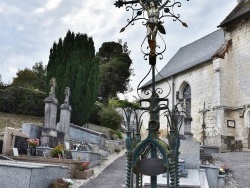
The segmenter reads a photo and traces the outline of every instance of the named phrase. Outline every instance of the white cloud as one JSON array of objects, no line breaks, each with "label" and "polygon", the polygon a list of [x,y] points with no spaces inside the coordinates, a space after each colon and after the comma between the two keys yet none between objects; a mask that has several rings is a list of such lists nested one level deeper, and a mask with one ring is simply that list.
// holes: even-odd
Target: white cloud
[{"label": "white cloud", "polygon": [[[53,0],[21,1],[16,0],[0,2],[0,66],[0,73],[4,81],[10,81],[18,69],[31,68],[38,60],[47,63],[49,56],[49,51],[52,46],[54,41],[57,41],[59,37],[64,37],[69,29],[75,32],[86,33],[93,38],[97,52],[103,42],[110,41],[117,41],[122,38],[123,42],[128,42],[128,46],[131,51],[131,57],[133,61],[132,68],[134,68],[135,75],[132,79],[131,85],[136,88],[139,82],[147,72],[149,68],[148,62],[143,59],[143,55],[140,51],[140,46],[145,36],[146,28],[142,25],[140,21],[135,22],[135,25],[127,27],[123,33],[119,33],[120,29],[127,24],[127,19],[131,18],[131,11],[126,11],[125,7],[117,8],[113,5],[116,0],[107,0],[103,1],[97,0],[77,0],[71,1]],[[213,0],[207,1],[193,0],[188,2],[182,0],[182,7],[175,10],[176,13],[180,13],[181,19],[187,23],[190,27],[184,28],[179,22],[173,22],[171,18],[164,18],[164,24],[167,34],[163,36],[167,44],[167,48],[164,54],[164,61],[157,61],[157,67],[159,71],[169,60],[179,48],[217,29],[217,25],[224,19],[237,3],[236,0],[231,1],[225,0]]]},{"label": "white cloud", "polygon": [[36,14],[44,13],[45,11],[52,10],[58,8],[60,4],[62,1],[63,0],[48,0],[46,4],[42,7],[39,7],[32,12]]}]

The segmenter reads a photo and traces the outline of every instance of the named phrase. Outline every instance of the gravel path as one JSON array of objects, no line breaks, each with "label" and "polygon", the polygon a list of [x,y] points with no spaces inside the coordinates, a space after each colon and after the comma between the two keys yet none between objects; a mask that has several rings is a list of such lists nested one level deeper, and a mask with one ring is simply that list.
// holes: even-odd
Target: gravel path
[{"label": "gravel path", "polygon": [[226,164],[229,168],[230,172],[231,172],[233,177],[237,183],[239,185],[234,185],[236,186],[231,188],[250,188],[250,152],[230,152],[228,153],[213,154],[213,158],[217,161],[221,161]]},{"label": "gravel path", "polygon": [[[86,180],[78,180],[74,179],[73,182],[74,182],[73,185],[70,186],[70,188],[87,188],[93,184],[93,181],[99,179],[99,175],[101,176],[107,172],[106,167],[110,173],[110,168],[112,168],[114,165],[114,161],[116,162],[115,164],[116,166],[117,160],[120,164],[119,165],[119,172],[120,173],[116,172],[116,175],[125,172],[125,167],[124,160],[126,160],[125,155],[125,150],[122,150],[121,152],[117,154],[115,153],[111,155],[109,155],[107,159],[103,161],[101,165],[93,168],[94,172],[94,175],[90,178]],[[106,180],[104,179],[102,183],[102,184],[106,185],[107,179]],[[97,185],[95,188],[99,188]],[[107,188],[111,188],[113,187],[109,187]],[[89,184],[87,183],[90,182]],[[111,165],[112,167],[110,167]],[[111,172],[110,174],[112,174]],[[121,161],[123,162],[120,162]],[[111,178],[112,180],[112,177]]]},{"label": "gravel path", "polygon": [[[125,187],[125,174],[126,164],[123,162],[126,161],[126,156],[122,156],[116,160],[110,165],[96,178],[89,181],[89,182],[79,188],[120,188]],[[120,176],[123,174],[123,177]]]}]

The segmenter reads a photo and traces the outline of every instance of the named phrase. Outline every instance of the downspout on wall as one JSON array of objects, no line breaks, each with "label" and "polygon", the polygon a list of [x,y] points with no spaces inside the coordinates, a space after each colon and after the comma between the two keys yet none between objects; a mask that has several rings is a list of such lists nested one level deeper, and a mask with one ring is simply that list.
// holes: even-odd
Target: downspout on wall
[{"label": "downspout on wall", "polygon": [[175,94],[174,87],[174,80],[173,76],[171,76],[172,84],[172,110],[174,110],[174,92]]}]

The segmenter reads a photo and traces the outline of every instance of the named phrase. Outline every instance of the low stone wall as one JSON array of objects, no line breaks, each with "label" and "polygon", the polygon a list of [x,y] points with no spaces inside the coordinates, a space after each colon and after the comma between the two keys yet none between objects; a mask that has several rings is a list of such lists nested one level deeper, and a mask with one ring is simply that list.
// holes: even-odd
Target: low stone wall
[{"label": "low stone wall", "polygon": [[113,135],[117,135],[114,133],[116,132],[111,129],[104,127],[92,124],[88,124],[87,127],[88,125],[88,129],[98,132],[105,134],[107,137],[107,139],[111,140],[113,137]]},{"label": "low stone wall", "polygon": [[76,125],[72,124],[70,124],[69,133],[71,139],[77,141],[90,143],[98,145],[100,148],[104,148],[105,142],[107,139],[106,135],[102,133],[87,129],[87,128],[80,127]]}]

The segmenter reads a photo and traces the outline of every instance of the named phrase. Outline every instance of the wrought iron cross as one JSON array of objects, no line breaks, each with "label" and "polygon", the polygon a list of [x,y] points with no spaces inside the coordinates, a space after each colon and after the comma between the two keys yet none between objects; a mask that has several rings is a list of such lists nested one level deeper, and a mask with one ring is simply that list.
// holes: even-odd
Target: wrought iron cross
[{"label": "wrought iron cross", "polygon": [[127,1],[119,0],[115,2],[114,5],[119,8],[123,6],[124,5],[137,3],[140,1],[136,0],[132,1]]},{"label": "wrought iron cross", "polygon": [[205,108],[205,103],[204,101],[204,106],[203,110],[200,110],[200,111],[202,114],[203,118],[202,129],[203,129],[201,133],[202,133],[202,140],[203,146],[205,143],[204,144],[206,136],[205,128],[206,130],[205,119],[205,114],[209,111],[211,110]]}]

